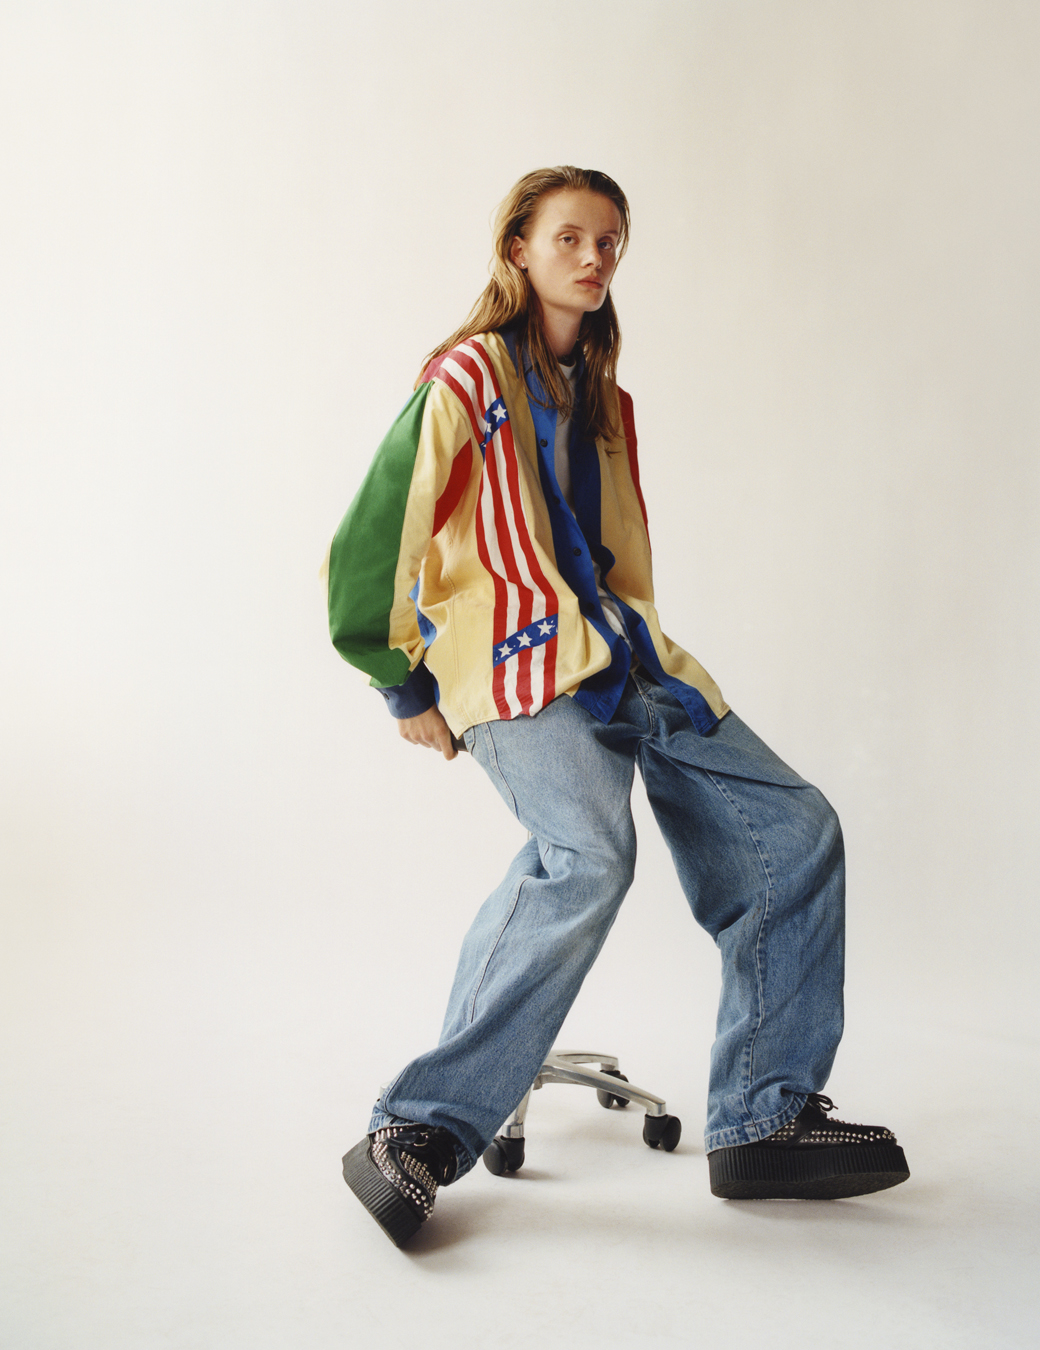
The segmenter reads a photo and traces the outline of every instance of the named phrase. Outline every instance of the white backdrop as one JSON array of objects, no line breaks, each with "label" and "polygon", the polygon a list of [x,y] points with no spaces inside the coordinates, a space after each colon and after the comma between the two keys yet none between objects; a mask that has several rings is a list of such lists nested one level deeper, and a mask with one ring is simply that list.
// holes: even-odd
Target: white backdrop
[{"label": "white backdrop", "polygon": [[[704,662],[742,717],[837,805],[850,855],[849,1055],[834,1075],[851,1107],[899,1099],[932,1035],[963,1037],[969,1089],[998,1087],[995,1054],[1029,1042],[1037,926],[1035,881],[1038,459],[1040,12],[1015,0],[856,0],[462,3],[0,4],[0,376],[2,452],[2,1002],[14,1203],[35,1216],[9,1240],[20,1257],[81,1255],[82,1234],[39,1217],[36,1200],[65,1193],[43,1162],[79,1144],[111,1151],[112,1167],[78,1177],[93,1204],[147,1176],[209,1176],[208,1132],[239,1140],[261,1116],[293,1147],[301,1116],[328,1118],[333,1149],[359,1136],[375,1086],[436,1035],[461,931],[519,843],[517,828],[466,756],[451,765],[400,743],[380,700],[328,645],[318,569],[325,546],[428,349],[457,324],[485,281],[492,209],[522,171],[563,161],[605,169],[632,202],[633,242],[613,284],[625,338],[620,380],[634,395],[664,628]],[[678,1078],[695,1140],[717,980],[715,951],[691,922],[646,809],[638,806],[642,856],[637,885],[567,1028]],[[160,1125],[180,1140],[159,1159],[132,1151]],[[187,1221],[167,1243],[206,1244]]]}]

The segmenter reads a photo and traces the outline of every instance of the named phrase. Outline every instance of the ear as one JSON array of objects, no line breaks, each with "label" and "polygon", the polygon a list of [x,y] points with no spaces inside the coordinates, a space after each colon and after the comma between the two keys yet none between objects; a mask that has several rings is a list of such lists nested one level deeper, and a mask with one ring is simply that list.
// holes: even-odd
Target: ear
[{"label": "ear", "polygon": [[511,243],[509,256],[512,262],[519,267],[522,267],[524,262],[524,241],[519,235],[515,235]]}]

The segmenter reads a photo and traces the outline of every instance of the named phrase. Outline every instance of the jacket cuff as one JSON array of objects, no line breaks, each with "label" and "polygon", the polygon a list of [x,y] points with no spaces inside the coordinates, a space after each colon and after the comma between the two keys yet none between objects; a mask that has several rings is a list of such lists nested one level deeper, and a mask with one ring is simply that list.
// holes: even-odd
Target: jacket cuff
[{"label": "jacket cuff", "polygon": [[390,714],[399,720],[420,715],[436,704],[437,685],[434,677],[421,660],[403,684],[379,689],[378,691],[386,700]]}]

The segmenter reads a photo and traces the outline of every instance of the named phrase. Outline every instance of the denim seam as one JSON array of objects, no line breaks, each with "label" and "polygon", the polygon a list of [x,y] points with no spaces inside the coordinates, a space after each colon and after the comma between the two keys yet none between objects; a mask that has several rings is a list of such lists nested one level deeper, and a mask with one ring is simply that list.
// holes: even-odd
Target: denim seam
[{"label": "denim seam", "polygon": [[517,888],[513,900],[494,940],[486,960],[480,970],[469,1005],[467,1016],[467,1024],[471,1026],[475,1018],[475,1006],[487,974],[488,970],[506,930],[515,913],[526,877],[524,877]]},{"label": "denim seam", "polygon": [[636,692],[643,704],[647,714],[649,726],[647,732],[639,738],[641,743],[645,743],[655,737],[656,717],[652,701],[643,692],[638,679],[633,677],[632,682]]},{"label": "denim seam", "polygon": [[489,725],[485,723],[474,729],[481,732],[489,762],[488,770],[489,776],[493,773],[494,777],[500,783],[507,793],[512,813],[519,820],[519,812],[514,794],[500,767],[497,755],[497,750]]},{"label": "denim seam", "polygon": [[406,1118],[398,1116],[392,1109],[390,1100],[398,1084],[406,1071],[403,1068],[382,1091],[377,1101],[377,1108],[381,1108],[383,1114],[390,1118],[391,1122],[410,1123]]},{"label": "denim seam", "polygon": [[752,1112],[745,1095],[753,1079],[754,1048],[765,1016],[765,1000],[761,967],[761,956],[767,926],[771,916],[771,902],[775,888],[769,858],[755,829],[734,798],[714,774],[706,770],[707,778],[730,805],[742,822],[754,846],[762,867],[766,885],[762,916],[757,933],[755,947],[755,967],[758,1008],[755,1025],[747,1040],[743,1054],[745,1084],[742,1092],[744,1111],[750,1116]]}]

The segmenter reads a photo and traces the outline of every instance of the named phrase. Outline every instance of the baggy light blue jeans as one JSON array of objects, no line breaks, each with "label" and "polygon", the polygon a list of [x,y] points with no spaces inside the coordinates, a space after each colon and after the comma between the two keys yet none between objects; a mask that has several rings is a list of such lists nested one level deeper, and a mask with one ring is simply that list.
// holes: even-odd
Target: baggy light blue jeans
[{"label": "baggy light blue jeans", "polygon": [[808,1094],[824,1087],[843,1028],[844,852],[838,819],[820,792],[795,774],[731,711],[707,737],[696,733],[679,702],[657,682],[635,672],[609,725],[600,722],[566,695],[535,716],[480,724],[466,731],[464,741],[529,835],[502,882],[483,905],[465,938],[439,1045],[406,1066],[377,1102],[370,1130],[403,1120],[445,1127],[459,1140],[459,1175],[470,1169],[527,1092],[606,937],[633,878],[636,846],[629,796],[637,763],[690,907],[722,953],[722,987],[709,1078],[706,1149],[738,1145],[768,1137],[799,1113]]}]

